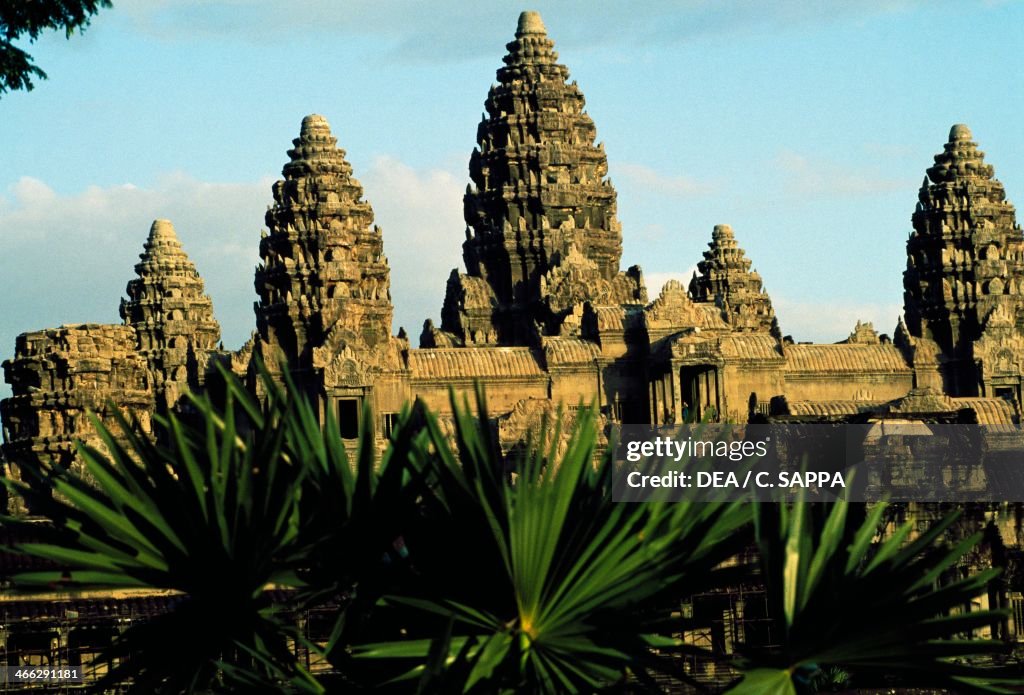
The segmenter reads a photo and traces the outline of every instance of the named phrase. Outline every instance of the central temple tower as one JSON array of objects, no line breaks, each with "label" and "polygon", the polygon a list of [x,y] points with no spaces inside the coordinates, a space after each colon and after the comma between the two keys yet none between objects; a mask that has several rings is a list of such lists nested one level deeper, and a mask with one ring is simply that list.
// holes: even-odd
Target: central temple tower
[{"label": "central temple tower", "polygon": [[[596,127],[584,108],[584,96],[559,59],[538,12],[522,12],[514,40],[507,44],[508,53],[485,102],[486,113],[478,128],[476,147],[469,162],[470,185],[463,199],[467,239],[462,247],[467,275],[452,274],[441,319],[450,341],[461,344],[531,344],[541,335],[558,333],[571,305],[582,302],[625,303],[645,301],[638,268],[624,275],[618,271],[622,251],[621,226],[616,217],[616,193],[607,177],[608,167],[603,145],[595,145]],[[572,285],[554,308],[544,301],[542,289],[567,284]],[[566,279],[558,270],[566,266]]]}]

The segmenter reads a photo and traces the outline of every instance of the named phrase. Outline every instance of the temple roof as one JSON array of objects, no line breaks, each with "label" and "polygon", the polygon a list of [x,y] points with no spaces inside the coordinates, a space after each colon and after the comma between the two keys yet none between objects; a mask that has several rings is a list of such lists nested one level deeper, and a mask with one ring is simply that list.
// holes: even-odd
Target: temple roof
[{"label": "temple roof", "polygon": [[787,401],[789,414],[793,416],[808,417],[834,417],[852,415],[873,411],[884,405],[884,401],[836,400],[826,401]]},{"label": "temple roof", "polygon": [[971,397],[959,398],[951,397],[932,388],[914,388],[906,396],[887,403],[880,411],[892,414],[906,414],[912,416],[920,414],[943,413],[954,413],[963,409],[972,409],[975,413],[979,425],[1009,425],[1013,423],[1015,415],[1013,405],[1008,401],[1001,398]]},{"label": "temple roof", "polygon": [[[134,268],[138,276],[129,281],[126,290],[128,298],[122,302],[120,311],[125,323],[143,332],[153,332],[156,327],[162,326],[162,335],[152,335],[153,344],[142,345],[143,349],[157,349],[173,335],[187,336],[200,348],[213,348],[220,339],[220,328],[214,317],[212,301],[205,293],[204,284],[194,264],[184,250],[170,220],[158,219],[153,222],[139,262]],[[171,321],[183,322],[179,325],[169,326]]]},{"label": "temple roof", "polygon": [[978,424],[985,425],[1008,425],[1014,423],[1015,415],[1012,404],[1004,398],[991,398],[970,397],[966,398],[949,398],[955,408],[971,408],[977,415]]},{"label": "temple roof", "polygon": [[733,334],[721,337],[719,344],[722,355],[730,358],[744,360],[778,360],[783,358],[778,349],[778,341],[769,334]]},{"label": "temple roof", "polygon": [[449,348],[410,350],[408,356],[409,367],[413,379],[472,379],[488,377],[501,378],[531,377],[546,378],[546,372],[542,367],[533,349],[526,347],[477,347],[475,348]]},{"label": "temple roof", "polygon": [[730,225],[720,224],[714,227],[711,241],[697,267],[700,275],[694,275],[689,287],[689,292],[695,302],[712,303],[717,306],[725,320],[736,330],[758,332],[764,331],[780,337],[769,295],[764,290],[761,276],[751,269],[752,263],[738,243]]},{"label": "temple roof", "polygon": [[899,349],[890,344],[808,344],[787,345],[784,352],[787,359],[785,369],[790,372],[815,372],[819,373],[840,372],[892,372],[909,373],[910,369]]},{"label": "temple roof", "polygon": [[[388,343],[391,333],[390,273],[383,249],[382,231],[374,225],[373,207],[363,198],[363,190],[324,116],[312,114],[304,118],[282,171],[283,178],[272,185],[274,204],[265,215],[268,232],[260,241],[261,264],[256,269],[254,284],[260,299],[257,308],[258,350],[271,353],[280,347],[294,359],[310,359],[311,351],[330,343],[332,350],[345,346],[365,352]],[[374,354],[380,358],[389,353],[385,351]]]},{"label": "temple roof", "polygon": [[905,412],[910,416],[947,412],[951,413],[964,409],[972,409],[975,413],[979,425],[1013,425],[1015,416],[1012,404],[1007,400],[1000,398],[952,398],[942,394],[934,393],[923,397],[898,399],[892,402],[851,400],[799,401],[787,401],[788,413],[793,416],[808,417],[839,417],[864,413],[893,414]]},{"label": "temple roof", "polygon": [[[585,99],[577,84],[569,80],[569,69],[558,62],[558,55],[537,12],[521,13],[514,39],[506,45],[508,51],[496,73],[497,83],[490,88],[477,134],[478,147],[470,157],[469,171],[472,182],[463,198],[468,237],[462,249],[468,275],[487,278],[500,305],[534,305],[543,299],[539,281],[552,269],[564,264],[572,248],[597,265],[597,275],[610,282],[618,275],[622,249],[621,227],[616,214],[616,192],[607,178],[608,166],[604,148],[595,143],[596,129],[585,109]],[[574,285],[569,298],[580,303],[596,297]],[[504,332],[512,336],[518,332],[507,326]]]},{"label": "temple roof", "polygon": [[599,332],[623,332],[637,330],[643,327],[644,316],[643,311],[631,306],[616,305],[606,306],[592,306],[590,310],[596,319],[596,326]]},{"label": "temple roof", "polygon": [[[945,357],[958,360],[968,353],[965,343],[979,339],[985,317],[1000,304],[1007,302],[1018,304],[1022,301],[1016,290],[1024,280],[1024,263],[1021,251],[1024,239],[1003,185],[995,176],[994,168],[985,162],[969,128],[961,123],[952,126],[942,152],[936,155],[919,191],[916,209],[912,216],[914,231],[907,240],[907,268],[904,274],[904,305],[907,333],[912,336],[932,338],[937,342]],[[973,366],[965,366],[964,370],[973,371]]]},{"label": "temple roof", "polygon": [[543,345],[547,366],[569,364],[590,364],[601,355],[601,348],[596,344],[586,340],[562,337],[543,338]]}]

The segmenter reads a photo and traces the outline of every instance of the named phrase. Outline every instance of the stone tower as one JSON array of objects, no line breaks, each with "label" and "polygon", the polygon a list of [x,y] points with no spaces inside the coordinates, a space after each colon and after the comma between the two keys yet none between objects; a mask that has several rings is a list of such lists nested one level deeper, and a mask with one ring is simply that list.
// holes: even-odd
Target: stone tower
[{"label": "stone tower", "polygon": [[714,227],[709,249],[703,252],[703,260],[698,263],[699,275],[695,274],[690,284],[690,293],[694,301],[714,303],[721,309],[723,319],[735,330],[743,332],[769,332],[777,338],[781,337],[770,298],[764,290],[760,275],[751,269],[752,263],[736,240],[731,226],[722,224]]},{"label": "stone tower", "polygon": [[334,354],[346,351],[373,362],[373,353],[391,341],[392,310],[388,264],[383,252],[382,231],[374,225],[371,205],[362,198],[363,191],[324,117],[314,114],[303,118],[300,134],[288,152],[290,161],[283,167],[283,178],[273,185],[274,204],[265,215],[269,231],[260,242],[261,263],[255,273],[255,287],[260,299],[256,305],[259,353],[271,367],[279,350],[287,359],[299,387],[315,392],[322,388],[322,371],[327,352]]},{"label": "stone tower", "polygon": [[120,314],[125,324],[135,328],[139,353],[147,360],[158,402],[161,406],[168,407],[175,405],[184,388],[195,389],[202,384],[209,354],[216,349],[220,340],[220,327],[215,319],[211,300],[204,292],[204,284],[194,264],[182,248],[172,224],[167,220],[155,220],[152,225],[139,262],[135,267],[137,277],[129,281],[126,290],[128,298],[121,301]]},{"label": "stone tower", "polygon": [[[470,158],[469,171],[472,182],[463,198],[467,238],[463,248],[468,277],[485,279],[490,291],[483,297],[471,279],[449,282],[441,328],[466,344],[478,344],[489,335],[479,324],[480,313],[493,313],[494,339],[501,344],[533,343],[539,333],[558,332],[560,320],[542,305],[541,279],[575,253],[577,270],[587,264],[587,275],[599,285],[575,284],[571,299],[576,302],[591,300],[610,303],[642,301],[638,271],[618,282],[616,297],[607,296],[618,275],[622,248],[621,227],[616,216],[616,193],[607,177],[607,159],[602,145],[595,145],[596,128],[584,110],[585,98],[558,58],[538,12],[522,12],[514,38],[485,103],[486,112],[478,129],[478,145]],[[548,277],[548,285],[560,279]]]},{"label": "stone tower", "polygon": [[981,386],[973,343],[981,337],[990,316],[999,308],[998,324],[1004,328],[1008,322],[1019,327],[1024,319],[1019,313],[1024,285],[1024,238],[1015,219],[1015,209],[1006,199],[1004,187],[994,176],[994,168],[986,163],[966,124],[953,125],[943,152],[936,155],[919,192],[919,201],[912,217],[913,231],[907,243],[907,269],[904,274],[906,328],[912,337],[934,340],[939,349],[943,388],[954,396],[978,396]]}]

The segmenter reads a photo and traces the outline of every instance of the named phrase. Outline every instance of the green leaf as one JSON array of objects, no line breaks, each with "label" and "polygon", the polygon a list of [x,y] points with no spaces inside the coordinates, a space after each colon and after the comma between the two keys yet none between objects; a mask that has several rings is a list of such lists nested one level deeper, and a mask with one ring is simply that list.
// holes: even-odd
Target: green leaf
[{"label": "green leaf", "polygon": [[767,669],[756,669],[746,673],[739,684],[727,691],[731,695],[797,695],[789,670]]}]

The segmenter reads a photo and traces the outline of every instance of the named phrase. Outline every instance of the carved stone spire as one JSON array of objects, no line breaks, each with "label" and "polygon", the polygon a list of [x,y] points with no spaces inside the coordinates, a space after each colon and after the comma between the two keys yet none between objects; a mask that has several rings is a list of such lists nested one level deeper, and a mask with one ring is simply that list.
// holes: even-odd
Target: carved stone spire
[{"label": "carved stone spire", "polygon": [[256,308],[258,332],[264,349],[274,353],[278,347],[296,372],[313,368],[313,351],[330,342],[334,352],[346,349],[365,354],[390,340],[392,316],[388,263],[384,255],[381,230],[373,224],[373,210],[363,198],[363,191],[324,117],[312,114],[304,118],[281,179],[273,185],[274,204],[265,216],[269,233],[260,242],[261,265],[256,268],[255,285],[259,298]]},{"label": "carved stone spire", "polygon": [[935,156],[935,164],[928,169],[912,219],[914,229],[907,243],[908,263],[904,276],[906,325],[911,336],[935,339],[946,361],[946,386],[953,395],[974,395],[977,390],[976,370],[973,363],[972,343],[980,337],[986,317],[1004,303],[1019,308],[1024,287],[1024,238],[1016,222],[1014,207],[1007,201],[1004,187],[994,176],[994,168],[986,163],[967,125],[953,125],[943,152]]},{"label": "carved stone spire", "polygon": [[[472,182],[464,198],[467,238],[463,248],[468,275],[485,278],[493,290],[497,306],[496,315],[501,342],[523,342],[522,332],[509,324],[545,323],[547,318],[534,316],[540,298],[540,280],[574,248],[596,265],[599,277],[608,283],[618,275],[621,252],[621,227],[616,216],[616,192],[606,177],[608,168],[603,146],[595,145],[596,128],[584,110],[585,100],[575,82],[568,82],[569,70],[561,64],[537,12],[523,12],[514,39],[507,46],[508,53],[485,102],[486,113],[478,129],[478,147],[471,156],[469,168]],[[577,301],[593,299],[582,295]]]},{"label": "carved stone spire", "polygon": [[751,269],[752,263],[738,243],[730,226],[722,224],[714,227],[709,249],[703,252],[703,260],[698,263],[699,276],[695,275],[690,284],[690,291],[695,301],[715,303],[722,311],[723,318],[736,330],[750,332],[765,331],[779,337],[779,330],[770,298],[764,290],[760,275]]},{"label": "carved stone spire", "polygon": [[204,293],[204,284],[194,264],[182,248],[172,224],[169,220],[155,220],[152,225],[139,263],[134,267],[138,277],[129,282],[126,289],[128,298],[121,301],[120,314],[125,324],[135,328],[140,353],[146,358],[153,376],[158,397],[169,407],[176,402],[183,387],[195,388],[203,382],[207,354],[216,349],[220,336],[220,328],[214,316],[211,299]]}]

